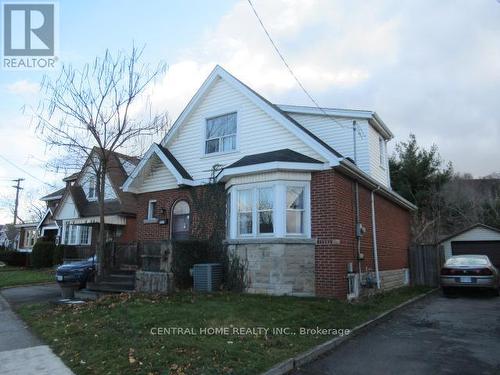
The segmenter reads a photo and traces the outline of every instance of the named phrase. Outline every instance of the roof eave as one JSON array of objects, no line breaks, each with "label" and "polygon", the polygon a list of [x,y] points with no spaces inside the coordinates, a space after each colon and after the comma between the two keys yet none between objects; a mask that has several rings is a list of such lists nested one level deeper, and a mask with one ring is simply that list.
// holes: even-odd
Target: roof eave
[{"label": "roof eave", "polygon": [[340,163],[338,167],[343,171],[349,175],[359,180],[365,184],[365,185],[373,190],[376,190],[385,196],[399,205],[411,211],[414,211],[418,209],[418,207],[401,196],[392,190],[388,188],[361,170],[354,164],[348,160],[344,158]]}]

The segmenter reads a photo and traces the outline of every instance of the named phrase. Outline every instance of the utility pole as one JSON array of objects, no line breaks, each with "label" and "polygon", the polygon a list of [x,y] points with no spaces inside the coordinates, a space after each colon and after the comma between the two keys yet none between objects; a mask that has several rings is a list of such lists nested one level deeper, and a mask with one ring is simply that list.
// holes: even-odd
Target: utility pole
[{"label": "utility pole", "polygon": [[23,178],[19,178],[11,181],[18,183],[17,184],[12,186],[12,187],[16,189],[16,195],[14,213],[14,217],[13,224],[15,225],[17,221],[18,212],[19,196],[19,191],[24,189],[20,187],[20,183],[25,180]]}]

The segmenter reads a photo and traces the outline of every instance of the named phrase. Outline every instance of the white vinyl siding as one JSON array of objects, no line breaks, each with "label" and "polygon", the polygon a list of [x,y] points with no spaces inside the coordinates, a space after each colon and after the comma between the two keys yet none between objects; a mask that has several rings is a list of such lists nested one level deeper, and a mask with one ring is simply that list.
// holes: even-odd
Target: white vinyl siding
[{"label": "white vinyl siding", "polygon": [[[177,133],[166,146],[177,159],[191,175],[194,180],[205,180],[209,178],[214,164],[228,165],[247,155],[260,153],[287,148],[322,161],[325,161],[319,154],[308,146],[296,136],[274,120],[241,93],[233,88],[226,82],[218,78],[205,96],[179,129]],[[205,137],[206,119],[233,112],[237,112],[237,151],[223,154],[205,155]]]},{"label": "white vinyl siding", "polygon": [[[290,113],[291,118],[292,117],[344,156],[354,159],[354,145],[352,123],[352,119],[340,118],[335,118],[342,126],[335,122],[329,116],[319,115]],[[380,134],[366,119],[357,120],[358,131],[356,143],[357,164],[359,168],[384,185],[389,187],[388,166],[387,156],[385,156],[384,165],[380,166],[380,157],[379,140]]]},{"label": "white vinyl siding", "polygon": [[387,153],[385,142],[383,142],[384,151],[385,155],[383,155],[383,165],[381,165],[380,144],[380,134],[371,126],[369,126],[368,136],[369,138],[370,164],[370,175],[375,179],[386,186],[389,186],[389,171]]},{"label": "white vinyl siding", "polygon": [[[354,160],[353,120],[344,118],[335,118],[335,120],[328,116],[290,113],[290,116],[296,120],[313,133],[344,156],[349,157]],[[357,164],[364,172],[369,173],[370,164],[369,160],[368,139],[367,129],[369,126],[367,120],[356,120],[359,131],[357,133]]]},{"label": "white vinyl siding", "polygon": [[62,205],[60,209],[56,218],[58,220],[71,219],[76,218],[79,216],[77,211],[76,206],[73,201],[72,197],[68,194],[61,204]]},{"label": "white vinyl siding", "polygon": [[150,161],[150,167],[145,169],[143,173],[143,182],[138,185],[138,189],[137,193],[141,193],[171,189],[177,188],[178,186],[177,181],[173,174],[168,169],[164,164],[158,157],[159,156],[154,155]]}]

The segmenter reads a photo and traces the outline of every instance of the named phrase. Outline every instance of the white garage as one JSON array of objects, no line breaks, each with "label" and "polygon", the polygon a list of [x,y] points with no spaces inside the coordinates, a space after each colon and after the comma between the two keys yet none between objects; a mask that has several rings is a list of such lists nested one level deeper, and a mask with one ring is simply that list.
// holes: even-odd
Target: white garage
[{"label": "white garage", "polygon": [[481,224],[477,224],[450,236],[442,240],[441,244],[444,249],[445,258],[447,259],[453,255],[476,254],[487,255],[495,266],[500,267],[500,230]]}]

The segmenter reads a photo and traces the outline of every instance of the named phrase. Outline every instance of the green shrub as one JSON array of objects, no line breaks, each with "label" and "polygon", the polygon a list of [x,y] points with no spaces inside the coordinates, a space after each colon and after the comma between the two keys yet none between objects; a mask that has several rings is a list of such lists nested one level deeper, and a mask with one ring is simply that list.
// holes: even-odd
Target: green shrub
[{"label": "green shrub", "polygon": [[50,241],[37,241],[32,249],[32,256],[31,254],[32,266],[34,268],[40,268],[51,267],[53,264],[53,260],[55,248],[55,244]]},{"label": "green shrub", "polygon": [[1,261],[11,266],[21,267],[25,267],[30,265],[30,254],[25,252],[20,252],[12,250],[5,249],[0,251],[0,261]]},{"label": "green shrub", "polygon": [[52,261],[53,265],[59,265],[63,263],[64,257],[65,245],[60,245],[62,244],[55,246],[54,250],[53,255]]}]

